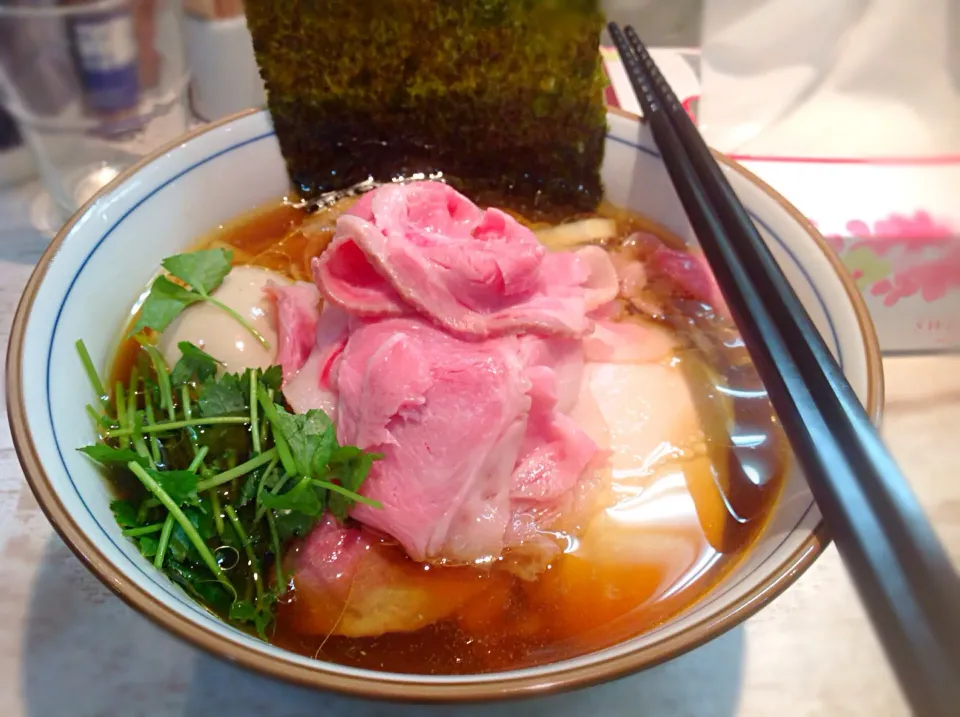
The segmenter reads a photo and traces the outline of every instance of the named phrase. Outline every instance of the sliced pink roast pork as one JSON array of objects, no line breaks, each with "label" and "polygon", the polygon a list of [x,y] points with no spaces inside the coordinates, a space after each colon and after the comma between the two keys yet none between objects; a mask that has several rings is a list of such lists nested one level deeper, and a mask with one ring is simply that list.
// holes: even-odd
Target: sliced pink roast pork
[{"label": "sliced pink roast pork", "polygon": [[298,282],[287,285],[280,285],[269,281],[264,291],[276,306],[278,334],[278,343],[276,361],[282,368],[284,380],[288,380],[298,372],[303,366],[316,343],[315,333],[319,315],[320,294],[316,286],[307,282]]},{"label": "sliced pink roast pork", "polygon": [[337,364],[346,344],[349,333],[349,316],[333,305],[326,304],[321,312],[314,331],[310,334],[313,347],[306,361],[295,376],[285,381],[283,389],[284,397],[296,413],[304,413],[311,409],[323,410],[332,420],[336,420],[337,397],[334,380]]},{"label": "sliced pink roast pork", "polygon": [[[630,237],[625,243],[638,249],[643,260],[642,269],[618,266],[621,283],[630,284],[639,281],[641,287],[648,279],[660,279],[670,284],[675,292],[686,298],[692,299],[713,307],[725,315],[729,313],[713,273],[703,254],[699,250],[683,251],[666,246],[660,239],[650,234],[638,232]],[[627,293],[633,287],[623,286]]]},{"label": "sliced pink roast pork", "polygon": [[511,480],[525,434],[530,405],[524,368],[518,359],[517,338],[510,337],[480,342],[463,342],[419,318],[397,318],[364,325],[351,334],[338,369],[338,440],[344,444],[382,453],[385,458],[375,463],[363,487],[363,494],[384,504],[382,510],[358,504],[351,516],[396,538],[414,560],[443,559],[462,563],[500,555],[504,548],[504,535],[510,515]]},{"label": "sliced pink roast pork", "polygon": [[[382,454],[361,489],[364,495],[382,502],[382,510],[357,504],[350,515],[368,528],[394,538],[413,560],[467,563],[520,554],[533,572],[542,569],[560,548],[545,532],[551,520],[581,499],[590,473],[602,456],[595,441],[570,414],[587,415],[581,386],[585,359],[609,362],[657,361],[673,347],[663,334],[639,323],[617,323],[614,303],[622,281],[605,250],[590,246],[575,252],[546,252],[527,229],[502,212],[481,209],[444,184],[423,182],[382,187],[364,196],[338,223],[337,235],[324,254],[313,262],[314,277],[325,302],[304,364],[283,388],[287,400],[297,411],[320,408],[336,419],[339,442]],[[341,548],[310,535],[311,550],[335,552]],[[663,270],[679,270],[667,260]]]},{"label": "sliced pink roast pork", "polygon": [[616,275],[608,260],[604,263],[594,251],[581,256],[569,253],[548,254],[531,231],[497,209],[483,210],[448,186],[435,181],[384,186],[367,195],[337,222],[337,236],[321,257],[314,259],[314,278],[327,299],[355,316],[382,318],[416,312],[459,337],[482,338],[524,332],[581,337],[592,328],[587,312],[616,288]]}]

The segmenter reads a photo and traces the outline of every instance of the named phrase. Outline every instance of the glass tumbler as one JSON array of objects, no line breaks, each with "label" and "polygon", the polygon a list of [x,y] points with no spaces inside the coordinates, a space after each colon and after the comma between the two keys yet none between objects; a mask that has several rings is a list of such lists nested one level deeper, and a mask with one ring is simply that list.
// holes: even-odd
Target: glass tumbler
[{"label": "glass tumbler", "polygon": [[186,97],[189,75],[185,59],[180,0],[0,0],[0,101],[18,123],[24,143],[30,148],[49,199],[48,231],[54,231],[101,187],[152,150],[183,133],[189,124]]}]

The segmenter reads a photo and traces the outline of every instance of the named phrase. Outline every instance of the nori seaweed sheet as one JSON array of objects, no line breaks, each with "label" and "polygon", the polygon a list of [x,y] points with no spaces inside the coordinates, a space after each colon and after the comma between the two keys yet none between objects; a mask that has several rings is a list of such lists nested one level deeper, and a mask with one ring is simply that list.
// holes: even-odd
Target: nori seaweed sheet
[{"label": "nori seaweed sheet", "polygon": [[275,127],[292,179],[305,197],[346,188],[371,177],[378,181],[439,171],[458,188],[473,194],[492,190],[531,200],[536,206],[563,205],[588,210],[596,206],[602,195],[600,176],[606,125],[602,92],[605,82],[598,46],[603,17],[598,0],[246,0],[246,12]]}]

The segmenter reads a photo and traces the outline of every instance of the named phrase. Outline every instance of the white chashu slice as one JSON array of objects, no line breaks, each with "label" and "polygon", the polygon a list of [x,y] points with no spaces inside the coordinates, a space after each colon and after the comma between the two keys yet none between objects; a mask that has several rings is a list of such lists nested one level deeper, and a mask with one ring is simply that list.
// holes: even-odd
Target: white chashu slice
[{"label": "white chashu slice", "polygon": [[278,344],[274,307],[263,291],[267,283],[290,284],[290,280],[278,273],[258,267],[238,266],[232,269],[212,296],[238,313],[262,335],[270,345],[270,350],[265,349],[247,329],[222,309],[206,302],[199,302],[187,308],[162,334],[159,345],[165,359],[172,367],[182,355],[177,344],[186,341],[198,346],[223,364],[225,371],[233,373],[256,367],[265,368],[274,363]]}]

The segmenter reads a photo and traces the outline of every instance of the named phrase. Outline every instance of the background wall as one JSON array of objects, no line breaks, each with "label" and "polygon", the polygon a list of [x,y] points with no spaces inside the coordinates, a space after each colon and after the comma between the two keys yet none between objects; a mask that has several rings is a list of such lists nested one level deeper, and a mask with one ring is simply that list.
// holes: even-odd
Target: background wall
[{"label": "background wall", "polygon": [[[603,4],[609,19],[624,24],[632,24],[646,44],[651,46],[698,47],[700,42],[702,0],[604,0]],[[604,42],[609,41],[605,34]]]}]

